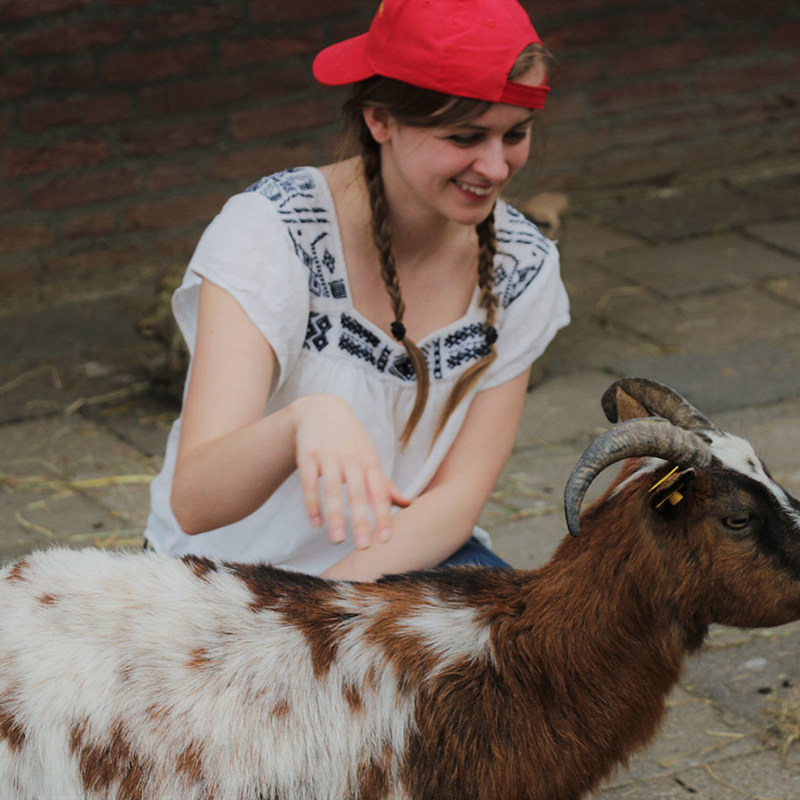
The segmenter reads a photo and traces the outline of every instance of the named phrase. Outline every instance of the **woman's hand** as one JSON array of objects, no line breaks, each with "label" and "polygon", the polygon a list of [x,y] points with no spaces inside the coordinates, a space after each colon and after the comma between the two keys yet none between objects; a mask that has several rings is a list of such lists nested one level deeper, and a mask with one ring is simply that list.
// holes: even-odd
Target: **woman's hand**
[{"label": "woman's hand", "polygon": [[315,394],[296,400],[292,405],[295,432],[296,460],[305,506],[313,525],[323,525],[323,510],[330,540],[335,544],[344,541],[346,534],[344,507],[345,495],[349,506],[356,548],[364,549],[371,545],[373,532],[385,543],[391,536],[391,505],[407,507],[411,501],[403,496],[381,466],[375,445],[348,402],[332,394]]},{"label": "woman's hand", "polygon": [[478,392],[472,402],[456,439],[430,482],[409,507],[398,512],[392,518],[394,534],[390,542],[377,544],[367,550],[351,550],[322,574],[327,578],[355,581],[374,581],[384,575],[434,567],[451,555],[469,539],[513,447],[525,403],[529,371],[527,370],[506,383]]}]

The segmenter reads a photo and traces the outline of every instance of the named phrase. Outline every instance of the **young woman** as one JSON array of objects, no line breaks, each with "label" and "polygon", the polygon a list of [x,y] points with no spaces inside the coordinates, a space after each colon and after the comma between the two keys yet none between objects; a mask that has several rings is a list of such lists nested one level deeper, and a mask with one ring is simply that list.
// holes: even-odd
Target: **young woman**
[{"label": "young woman", "polygon": [[329,85],[354,84],[344,110],[361,155],[317,169],[299,168],[272,175],[230,199],[202,237],[172,305],[192,355],[182,415],[170,435],[163,471],[154,482],[147,538],[157,550],[272,563],[300,571],[357,580],[446,563],[504,564],[490,551],[475,524],[510,453],[522,413],[530,366],[569,317],[555,246],[499,196],[528,158],[532,126],[546,96],[544,51],[529,18],[515,0],[383,0],[368,33],[327,48],[314,61],[315,77]]}]

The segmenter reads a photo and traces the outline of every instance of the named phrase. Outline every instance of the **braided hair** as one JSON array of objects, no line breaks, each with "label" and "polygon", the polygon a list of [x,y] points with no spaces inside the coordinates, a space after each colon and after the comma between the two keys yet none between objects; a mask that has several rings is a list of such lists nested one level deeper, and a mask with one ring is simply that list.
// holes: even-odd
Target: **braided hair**
[{"label": "braided hair", "polygon": [[494,291],[494,260],[497,249],[493,212],[476,227],[479,246],[478,267],[478,284],[480,293],[479,304],[486,312],[484,327],[484,343],[480,359],[467,368],[457,381],[448,397],[437,425],[436,436],[440,434],[452,413],[497,357],[495,344],[498,336],[496,326],[498,299]]},{"label": "braided hair", "polygon": [[417,388],[415,401],[400,439],[403,446],[407,444],[424,411],[429,389],[429,375],[428,366],[424,353],[407,334],[403,321],[405,308],[391,244],[391,234],[388,216],[388,210],[382,177],[380,149],[370,135],[363,143],[362,160],[372,213],[372,238],[379,255],[381,267],[381,277],[386,288],[394,314],[391,330],[394,338],[404,345],[414,372]]},{"label": "braided hair", "polygon": [[[381,171],[380,149],[371,137],[362,141],[362,163],[372,211],[372,235],[380,260],[382,278],[394,312],[392,335],[404,345],[414,372],[417,390],[414,404],[400,438],[403,447],[407,444],[424,411],[430,385],[429,368],[424,353],[407,334],[403,321],[405,308],[391,244],[391,233]],[[452,413],[496,357],[495,343],[497,339],[496,322],[498,299],[494,292],[494,260],[497,249],[493,213],[476,226],[479,248],[477,268],[480,295],[479,304],[486,312],[484,339],[481,358],[469,367],[457,381],[448,397],[437,425],[436,436],[440,433]]]},{"label": "braided hair", "polygon": [[[372,217],[372,238],[380,258],[381,276],[394,311],[394,320],[391,327],[392,335],[404,345],[414,372],[417,390],[414,404],[400,438],[402,445],[406,446],[425,409],[430,385],[429,369],[424,353],[407,334],[403,320],[405,309],[392,248],[389,212],[381,171],[381,152],[363,118],[363,109],[367,106],[387,109],[399,123],[412,126],[427,127],[451,126],[467,122],[485,113],[491,106],[489,102],[445,95],[376,75],[356,85],[343,110],[360,152]],[[447,399],[436,428],[436,437],[440,434],[453,412],[496,358],[498,299],[494,291],[494,262],[497,250],[494,216],[493,212],[476,226],[478,245],[477,277],[479,290],[479,306],[485,310],[484,340],[479,359],[460,376]],[[528,70],[535,59],[549,55],[539,46],[533,45],[522,52],[510,74],[511,80]]]}]

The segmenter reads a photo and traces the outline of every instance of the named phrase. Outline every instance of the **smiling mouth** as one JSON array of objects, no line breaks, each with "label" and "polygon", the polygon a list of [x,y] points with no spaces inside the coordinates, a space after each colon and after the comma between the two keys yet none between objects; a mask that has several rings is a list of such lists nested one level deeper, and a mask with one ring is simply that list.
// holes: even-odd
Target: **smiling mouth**
[{"label": "smiling mouth", "polygon": [[477,197],[485,197],[491,194],[494,188],[493,186],[485,187],[481,187],[465,183],[457,179],[454,179],[454,183],[461,189]]}]

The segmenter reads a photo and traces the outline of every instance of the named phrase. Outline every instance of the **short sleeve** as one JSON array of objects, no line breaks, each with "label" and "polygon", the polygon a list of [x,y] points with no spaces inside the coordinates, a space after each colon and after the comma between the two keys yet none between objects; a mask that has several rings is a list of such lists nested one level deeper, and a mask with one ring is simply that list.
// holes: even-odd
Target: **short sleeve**
[{"label": "short sleeve", "polygon": [[499,298],[497,356],[481,383],[479,389],[490,388],[506,382],[522,372],[541,356],[558,331],[569,323],[569,301],[561,278],[559,256],[555,243],[545,237],[536,226],[511,207],[505,205],[497,207],[496,220],[498,254],[495,264],[495,291]]},{"label": "short sleeve", "polygon": [[281,384],[301,350],[306,333],[309,307],[308,279],[303,264],[298,259],[270,202],[259,192],[248,192],[231,197],[203,234],[192,257],[183,282],[173,297],[173,312],[189,349],[193,353],[196,336],[198,296],[202,277],[220,286],[233,296],[268,341],[276,354],[280,370],[277,385]]}]

